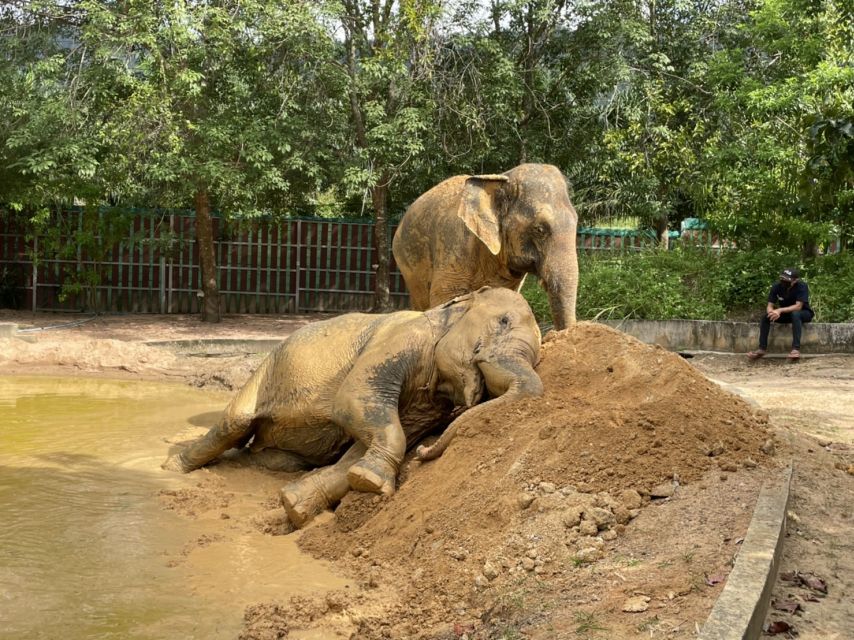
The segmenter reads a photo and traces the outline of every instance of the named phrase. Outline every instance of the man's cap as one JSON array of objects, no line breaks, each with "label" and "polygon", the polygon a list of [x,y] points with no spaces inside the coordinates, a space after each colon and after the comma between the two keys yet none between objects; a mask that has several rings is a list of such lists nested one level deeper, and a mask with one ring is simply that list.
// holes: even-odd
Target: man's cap
[{"label": "man's cap", "polygon": [[780,275],[780,279],[787,282],[790,282],[800,277],[799,271],[795,268],[787,268],[782,271]]}]

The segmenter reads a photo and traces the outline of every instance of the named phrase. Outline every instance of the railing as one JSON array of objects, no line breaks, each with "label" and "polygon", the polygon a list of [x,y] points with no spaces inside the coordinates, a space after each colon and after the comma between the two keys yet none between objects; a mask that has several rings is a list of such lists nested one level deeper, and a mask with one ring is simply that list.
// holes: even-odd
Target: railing
[{"label": "railing", "polygon": [[[80,246],[57,257],[40,257],[47,235],[28,236],[24,229],[14,227],[10,220],[0,219],[0,268],[18,275],[17,287],[23,291],[21,306],[35,310],[78,310],[82,308],[124,312],[155,313],[198,313],[201,281],[192,215],[185,213],[139,213],[132,216],[123,239],[97,256]],[[228,228],[222,219],[214,218],[215,252],[223,313],[272,313],[337,312],[371,309],[374,294],[376,262],[372,223],[321,219],[293,219],[277,224],[262,222],[243,228]],[[392,259],[390,285],[392,307],[407,308],[408,298],[403,280]],[[69,229],[83,229],[83,210],[65,211],[57,222]],[[63,294],[63,284],[81,281],[83,273],[98,274],[91,280]],[[52,237],[53,245],[74,242],[75,236],[71,233]]]}]

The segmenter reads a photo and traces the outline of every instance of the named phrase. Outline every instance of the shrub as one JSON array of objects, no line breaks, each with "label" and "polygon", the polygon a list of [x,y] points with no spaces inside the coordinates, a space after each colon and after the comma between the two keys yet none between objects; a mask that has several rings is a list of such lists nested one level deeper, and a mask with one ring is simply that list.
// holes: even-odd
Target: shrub
[{"label": "shrub", "polygon": [[[756,318],[764,307],[769,288],[784,267],[798,267],[811,290],[811,305],[816,312],[816,320],[824,322],[854,322],[854,256],[847,254],[824,256],[805,262],[791,254],[767,250],[745,252],[727,251],[719,254],[690,248],[678,248],[670,251],[653,250],[621,255],[580,256],[580,277],[577,310],[578,319],[635,319],[664,320],[668,319],[743,320]],[[535,278],[528,278],[522,292],[540,322],[549,323],[551,319],[547,296]]]}]

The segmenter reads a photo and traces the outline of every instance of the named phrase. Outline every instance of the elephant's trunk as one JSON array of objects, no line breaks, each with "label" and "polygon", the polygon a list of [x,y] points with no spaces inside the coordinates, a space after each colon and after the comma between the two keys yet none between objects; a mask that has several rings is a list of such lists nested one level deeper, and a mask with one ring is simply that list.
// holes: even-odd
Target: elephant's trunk
[{"label": "elephant's trunk", "polygon": [[562,330],[576,323],[576,307],[578,280],[578,264],[577,260],[575,236],[574,231],[566,241],[552,249],[538,274],[547,292],[555,329]]},{"label": "elephant's trunk", "polygon": [[440,457],[456,435],[462,420],[470,420],[480,415],[486,415],[500,410],[502,406],[519,398],[542,395],[544,390],[542,382],[528,360],[484,361],[478,365],[483,373],[486,384],[491,393],[499,396],[467,411],[448,426],[436,442],[430,446],[419,446],[416,451],[416,455],[420,461],[428,461]]}]

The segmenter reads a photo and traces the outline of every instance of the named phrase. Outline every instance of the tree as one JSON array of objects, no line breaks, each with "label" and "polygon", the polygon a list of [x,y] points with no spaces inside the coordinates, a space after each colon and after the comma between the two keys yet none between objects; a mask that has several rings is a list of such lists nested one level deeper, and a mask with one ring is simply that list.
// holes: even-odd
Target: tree
[{"label": "tree", "polygon": [[800,247],[807,255],[839,233],[851,234],[852,224],[851,124],[854,120],[854,74],[850,9],[840,0],[817,4],[802,0],[765,0],[744,20],[739,36],[709,59],[707,76],[716,96],[717,124],[704,149],[703,186],[705,215],[724,231],[745,245],[784,248]]},{"label": "tree", "polygon": [[440,7],[430,0],[342,0],[329,6],[343,30],[343,55],[349,113],[348,147],[351,151],[344,178],[350,191],[369,191],[374,220],[374,237],[377,259],[374,310],[381,311],[389,309],[389,255],[388,224],[390,188],[405,166],[425,151],[424,137],[430,123],[432,105],[425,87],[432,65],[431,35]]},{"label": "tree", "polygon": [[103,121],[100,134],[109,156],[109,165],[103,171],[116,199],[166,206],[193,202],[204,300],[201,318],[214,323],[221,318],[211,215],[213,206],[233,217],[250,217],[289,205],[296,190],[316,188],[321,176],[321,148],[312,137],[323,134],[320,126],[305,126],[308,121],[322,120],[335,92],[324,73],[331,55],[332,42],[323,31],[308,3],[292,0],[274,2],[255,0],[223,0],[212,2],[173,0],[166,2],[80,2],[86,15],[79,32],[80,44],[93,64],[85,79]]},{"label": "tree", "polygon": [[83,66],[84,60],[74,40],[79,29],[80,14],[53,1],[35,0],[28,3],[6,3],[0,9],[0,110],[3,116],[0,120],[0,202],[15,210],[32,212],[62,203],[70,204],[75,197],[85,199],[98,192],[94,178],[103,159],[97,118],[88,107],[86,88],[74,71]]}]

